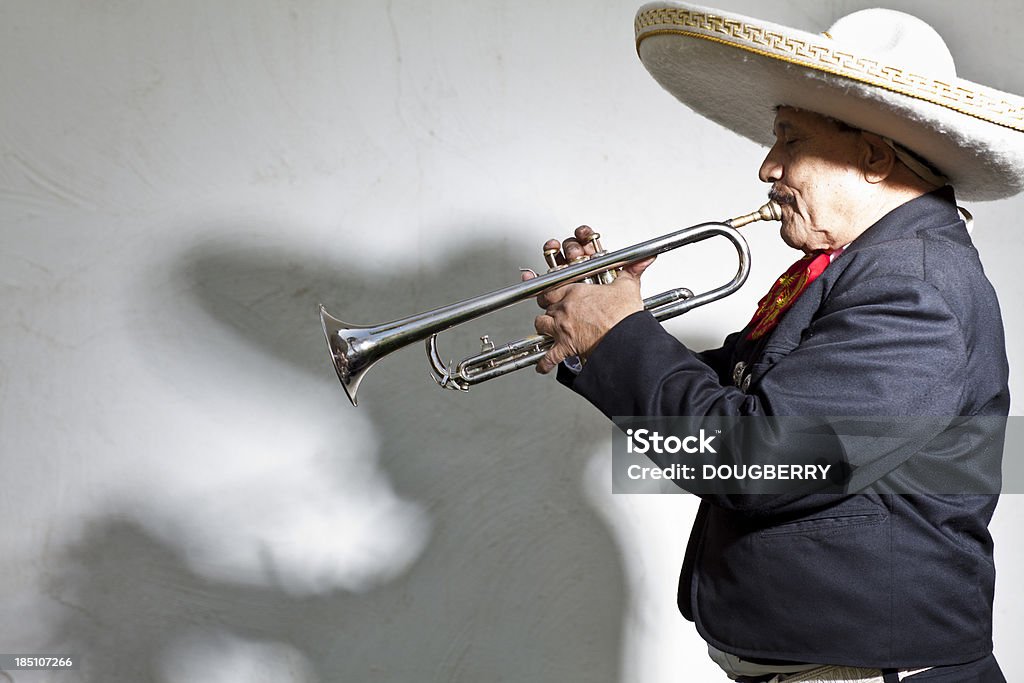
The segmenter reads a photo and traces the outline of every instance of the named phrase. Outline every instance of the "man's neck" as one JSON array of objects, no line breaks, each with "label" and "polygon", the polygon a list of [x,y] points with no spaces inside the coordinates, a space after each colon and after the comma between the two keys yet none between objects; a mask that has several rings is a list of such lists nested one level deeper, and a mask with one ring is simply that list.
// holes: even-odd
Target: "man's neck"
[{"label": "man's neck", "polygon": [[938,188],[925,181],[900,164],[899,169],[884,180],[873,186],[872,197],[867,198],[862,206],[862,214],[857,223],[858,227],[854,234],[843,236],[842,244],[834,246],[839,248],[849,244],[883,217],[895,209]]}]

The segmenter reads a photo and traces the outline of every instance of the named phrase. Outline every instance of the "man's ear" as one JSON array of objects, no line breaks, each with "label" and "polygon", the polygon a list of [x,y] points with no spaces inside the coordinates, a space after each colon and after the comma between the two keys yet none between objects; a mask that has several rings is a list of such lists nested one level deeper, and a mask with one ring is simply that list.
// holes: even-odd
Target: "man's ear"
[{"label": "man's ear", "polygon": [[862,132],[861,169],[865,178],[869,183],[876,184],[886,179],[892,173],[897,161],[895,150],[884,141],[880,136],[873,133]]}]

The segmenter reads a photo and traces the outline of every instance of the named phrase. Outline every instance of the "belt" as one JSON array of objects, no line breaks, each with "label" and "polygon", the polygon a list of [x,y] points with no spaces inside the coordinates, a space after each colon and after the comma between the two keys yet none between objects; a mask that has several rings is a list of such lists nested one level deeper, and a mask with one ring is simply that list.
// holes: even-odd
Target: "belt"
[{"label": "belt", "polygon": [[744,659],[732,654],[722,651],[708,643],[708,652],[713,661],[721,667],[725,673],[735,680],[739,677],[746,677],[755,681],[759,679],[768,680],[780,674],[792,674],[821,668],[823,664],[785,662],[781,661]]},{"label": "belt", "polygon": [[840,666],[820,666],[813,669],[799,673],[787,674],[748,676],[741,676],[733,679],[739,683],[898,683],[909,677],[927,670],[927,668],[910,670],[902,670],[890,669],[883,670]]}]

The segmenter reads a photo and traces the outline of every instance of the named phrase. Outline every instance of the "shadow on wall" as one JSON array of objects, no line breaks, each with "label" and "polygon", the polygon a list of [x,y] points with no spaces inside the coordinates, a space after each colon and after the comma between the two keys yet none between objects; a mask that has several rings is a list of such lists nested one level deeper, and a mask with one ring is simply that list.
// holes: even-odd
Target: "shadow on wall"
[{"label": "shadow on wall", "polygon": [[[476,245],[430,272],[380,274],[279,247],[238,248],[222,242],[190,249],[170,264],[166,280],[145,284],[140,309],[163,311],[143,340],[169,378],[219,363],[227,380],[219,391],[258,395],[263,382],[287,380],[311,390],[310,409],[338,450],[327,455],[327,474],[344,496],[353,420],[369,420],[378,445],[377,464],[398,495],[418,503],[432,528],[424,548],[404,572],[364,587],[321,584],[316,591],[297,592],[275,579],[270,560],[263,580],[206,574],[191,555],[189,538],[171,539],[146,509],[114,512],[90,522],[84,537],[65,550],[51,581],[51,595],[68,607],[54,641],[83,656],[82,676],[91,683],[118,681],[462,681],[619,680],[626,599],[621,554],[583,493],[583,471],[596,447],[610,435],[605,422],[580,400],[529,371],[479,387],[469,397],[438,391],[429,380],[420,350],[398,353],[370,372],[354,414],[334,376],[316,315],[317,301],[336,302],[331,312],[356,321],[379,322],[501,286],[501,273],[516,274],[518,263],[502,254],[500,245]],[[490,330],[497,339],[527,335],[534,309],[518,307],[514,322],[500,322]],[[254,352],[286,369],[266,381],[260,368],[236,358]],[[213,326],[218,332],[187,343],[179,330]],[[334,399],[323,401],[327,384]]]}]

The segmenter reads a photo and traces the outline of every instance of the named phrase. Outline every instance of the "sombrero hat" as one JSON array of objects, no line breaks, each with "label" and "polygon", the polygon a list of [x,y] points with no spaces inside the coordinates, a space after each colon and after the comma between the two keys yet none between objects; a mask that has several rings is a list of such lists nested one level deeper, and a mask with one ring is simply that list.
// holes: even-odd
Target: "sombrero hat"
[{"label": "sombrero hat", "polygon": [[645,67],[663,87],[696,112],[762,145],[773,144],[772,123],[776,106],[791,106],[823,114],[888,138],[932,164],[954,186],[961,198],[975,200],[1007,198],[1024,190],[1024,98],[957,78],[953,58],[941,37],[925,22],[901,12],[879,9],[862,10],[840,19],[826,32],[815,34],[728,12],[678,2],[657,2],[641,7],[635,21],[637,51]]}]

